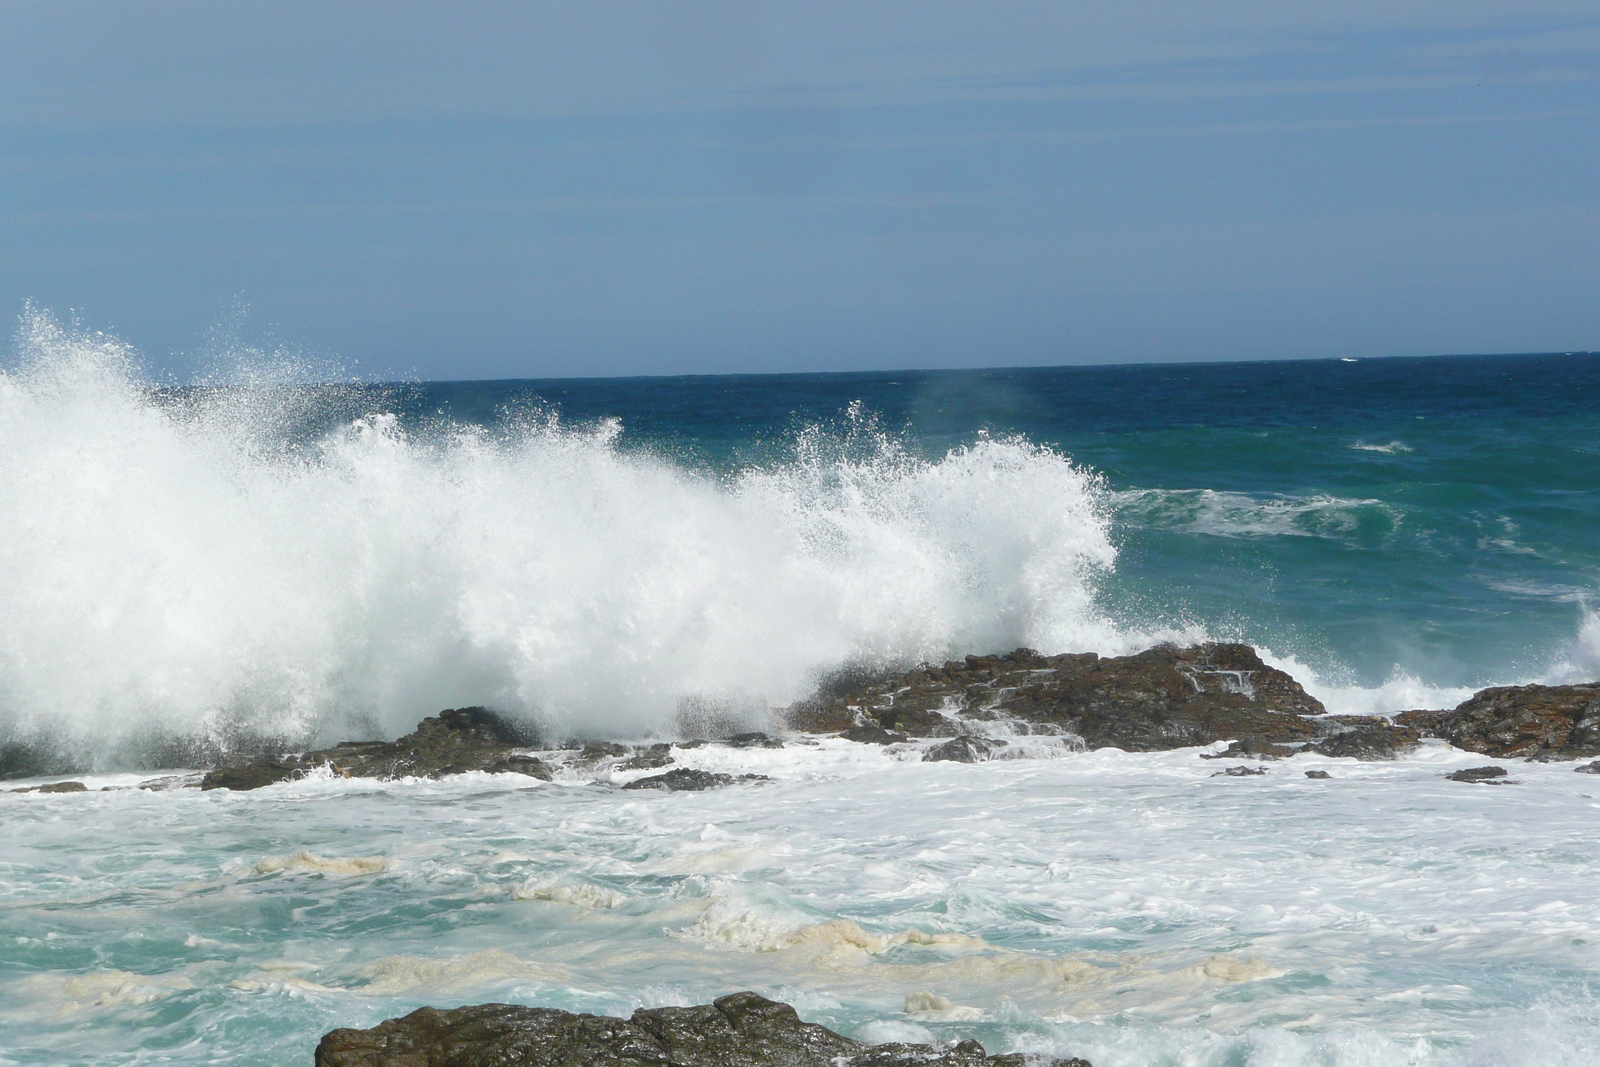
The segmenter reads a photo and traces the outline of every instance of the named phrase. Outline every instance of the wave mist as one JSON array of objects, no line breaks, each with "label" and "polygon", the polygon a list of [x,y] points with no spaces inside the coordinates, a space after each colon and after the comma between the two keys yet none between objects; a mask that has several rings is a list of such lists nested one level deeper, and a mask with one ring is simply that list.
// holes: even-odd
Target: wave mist
[{"label": "wave mist", "polygon": [[94,746],[105,762],[143,736],[191,738],[222,746],[243,735],[304,742],[357,732],[396,735],[443,706],[488,703],[577,736],[672,733],[688,712],[754,717],[803,695],[830,671],[1017,647],[1118,650],[1126,643],[1094,607],[1094,584],[1114,563],[1103,489],[1095,476],[1058,453],[1018,439],[984,439],[931,460],[918,457],[855,410],[836,428],[799,432],[784,460],[714,475],[647,451],[619,449],[620,424],[568,426],[550,412],[527,416],[493,431],[467,424],[414,429],[378,408],[309,442],[299,439],[319,392],[252,383],[173,394],[153,390],[124,345],[31,312],[22,321],[17,365],[0,376],[0,737],[55,736]]}]

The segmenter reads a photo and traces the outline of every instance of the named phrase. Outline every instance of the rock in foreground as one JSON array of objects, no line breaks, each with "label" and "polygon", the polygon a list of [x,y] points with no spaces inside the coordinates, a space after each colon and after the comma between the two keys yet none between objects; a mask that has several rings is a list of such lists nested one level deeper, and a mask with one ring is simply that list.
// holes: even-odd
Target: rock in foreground
[{"label": "rock in foreground", "polygon": [[279,758],[262,758],[221,766],[206,774],[200,785],[204,789],[249,790],[302,776],[308,772],[325,766],[340,776],[365,778],[434,777],[471,771],[514,772],[549,780],[552,773],[540,759],[522,752],[534,740],[508,721],[482,707],[446,710],[421,722],[416,730],[394,742],[344,742],[330,749]]},{"label": "rock in foreground", "polygon": [[[987,1056],[977,1041],[966,1041],[948,1049],[902,1044],[869,1046],[800,1020],[793,1008],[748,991],[723,997],[709,1005],[640,1009],[627,1019],[492,1003],[447,1010],[424,1008],[367,1030],[339,1029],[325,1035],[316,1049],[315,1067],[914,1067],[1024,1067],[1022,1055]],[[1091,1067],[1085,1060],[1045,1060],[1040,1067]]]}]

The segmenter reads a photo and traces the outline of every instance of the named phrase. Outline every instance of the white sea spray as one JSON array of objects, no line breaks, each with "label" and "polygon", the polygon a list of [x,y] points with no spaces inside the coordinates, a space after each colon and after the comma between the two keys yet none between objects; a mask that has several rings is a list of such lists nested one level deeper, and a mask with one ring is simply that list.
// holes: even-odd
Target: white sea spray
[{"label": "white sea spray", "polygon": [[0,720],[14,732],[49,731],[111,745],[143,730],[226,739],[242,731],[300,740],[359,727],[397,735],[440,707],[485,703],[590,736],[669,730],[684,712],[754,720],[808,692],[819,675],[851,663],[903,664],[979,648],[1118,649],[1127,642],[1093,607],[1094,583],[1115,561],[1098,479],[1060,454],[1015,438],[985,438],[929,461],[913,455],[856,411],[846,432],[803,432],[787,460],[714,476],[645,451],[620,449],[618,423],[571,427],[552,416],[526,418],[500,436],[469,426],[415,433],[380,409],[336,429],[307,451],[284,437],[308,418],[299,393],[254,381],[167,398],[153,395],[127,347],[33,313],[23,324],[20,361],[0,385]]}]

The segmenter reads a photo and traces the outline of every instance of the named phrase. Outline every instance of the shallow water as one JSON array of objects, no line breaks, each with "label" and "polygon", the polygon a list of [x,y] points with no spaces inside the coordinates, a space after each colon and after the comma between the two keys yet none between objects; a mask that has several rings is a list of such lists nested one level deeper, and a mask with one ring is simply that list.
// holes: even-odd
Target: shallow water
[{"label": "shallow water", "polygon": [[913,762],[915,754],[829,740],[777,750],[679,749],[681,765],[770,775],[773,780],[698,794],[626,793],[575,772],[550,785],[513,775],[383,783],[318,778],[242,794],[192,790],[0,795],[0,976],[9,1064],[307,1063],[319,1034],[338,1025],[368,1025],[416,1007],[500,1000],[613,1013],[751,988],[796,1004],[804,1016],[868,1040],[978,1037],[988,1047],[1086,1055],[1098,1066],[1591,1064],[1600,1015],[1589,990],[1600,971],[1599,780],[1562,764],[1513,765],[1517,785],[1468,786],[1440,775],[1484,760],[1435,745],[1391,764],[1304,757],[1267,764],[1265,777],[1212,777],[1223,765],[1191,750],[1160,754],[1048,751],[976,765]]}]

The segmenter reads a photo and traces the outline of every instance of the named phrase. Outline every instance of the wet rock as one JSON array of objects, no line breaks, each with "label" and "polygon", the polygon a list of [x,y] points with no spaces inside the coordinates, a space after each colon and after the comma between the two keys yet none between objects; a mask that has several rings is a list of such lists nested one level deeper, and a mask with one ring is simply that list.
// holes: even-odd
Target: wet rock
[{"label": "wet rock", "polygon": [[1600,760],[1573,768],[1575,772],[1581,773],[1600,774]]},{"label": "wet rock", "polygon": [[1419,730],[1423,735],[1441,738],[1461,749],[1501,758],[1553,756],[1563,759],[1600,755],[1600,683],[1556,686],[1535,685],[1496,687],[1480,691],[1451,711],[1414,711],[1397,716],[1396,723]]},{"label": "wet rock", "polygon": [[699,791],[727,786],[742,781],[763,781],[770,780],[767,776],[751,774],[737,776],[688,768],[678,768],[663,774],[637,779],[624,785],[623,789],[656,789],[672,791]]},{"label": "wet rock", "polygon": [[87,792],[87,787],[83,782],[77,781],[67,781],[10,790],[15,793],[64,793]]},{"label": "wet rock", "polygon": [[781,739],[770,737],[766,734],[761,732],[744,732],[724,738],[723,743],[731,747],[740,748],[758,747],[763,748],[784,748],[784,743]]},{"label": "wet rock", "polygon": [[1020,1067],[1025,1062],[1038,1062],[1041,1067],[1091,1067],[1083,1060],[1026,1061],[1019,1055],[987,1057],[981,1045],[969,1039],[944,1050],[925,1045],[894,1044],[870,1046],[801,1020],[792,1007],[746,991],[717,999],[711,1005],[639,1009],[628,1019],[503,1004],[489,1004],[443,1010],[426,1007],[366,1030],[342,1029],[327,1033],[316,1048],[315,1067],[700,1067]]},{"label": "wet rock", "polygon": [[842,732],[840,736],[847,740],[859,743],[885,745],[904,742],[908,739],[907,735],[886,730],[878,726],[858,726]]},{"label": "wet rock", "polygon": [[550,780],[552,771],[538,758],[519,751],[537,740],[525,729],[482,707],[449,709],[423,720],[415,731],[393,742],[343,742],[333,748],[278,758],[259,758],[222,766],[206,774],[200,788],[248,790],[299,777],[325,766],[339,776],[364,778],[435,777],[472,771],[513,772]]},{"label": "wet rock", "polygon": [[618,768],[623,770],[654,769],[670,765],[675,761],[671,753],[671,745],[666,742],[652,745],[647,749],[618,764]]},{"label": "wet rock", "polygon": [[1309,770],[1305,772],[1305,777],[1309,779],[1328,779],[1331,777],[1328,771],[1322,770]]},{"label": "wet rock", "polygon": [[1508,772],[1505,768],[1497,766],[1486,766],[1474,768],[1464,769],[1449,773],[1442,777],[1452,781],[1493,785],[1512,784],[1506,778]]},{"label": "wet rock", "polygon": [[1131,751],[1154,751],[1234,740],[1275,745],[1313,740],[1318,729],[1307,716],[1320,716],[1326,710],[1290,676],[1263,663],[1249,645],[1209,644],[1185,648],[1163,646],[1131,656],[1103,658],[1091,653],[1044,656],[1026,649],[995,657],[972,656],[938,666],[926,665],[893,679],[874,681],[795,706],[789,721],[794,729],[825,721],[899,731],[918,738],[965,734],[961,720],[1005,720],[1081,737],[1090,748],[1116,747]]},{"label": "wet rock", "polygon": [[1378,716],[1329,716],[1317,721],[1318,730],[1328,731],[1328,735],[1308,745],[1307,750],[1331,757],[1348,757],[1366,761],[1391,760],[1420,741],[1420,734],[1415,728],[1397,725]]},{"label": "wet rock", "polygon": [[1234,767],[1230,767],[1212,774],[1211,777],[1223,776],[1236,777],[1258,776],[1268,774],[1265,768],[1240,765]]},{"label": "wet rock", "polygon": [[199,788],[205,776],[204,774],[188,774],[163,776],[146,780],[139,783],[137,788],[145,790],[158,791],[167,791],[186,788]]},{"label": "wet rock", "polygon": [[972,763],[988,760],[994,751],[1007,744],[1003,741],[997,741],[974,736],[962,736],[928,750],[923,757],[924,761],[948,761]]},{"label": "wet rock", "polygon": [[1252,739],[1231,742],[1225,750],[1215,753],[1200,753],[1200,759],[1215,759],[1253,757],[1263,760],[1275,760],[1295,755],[1299,750],[1292,747]]}]

